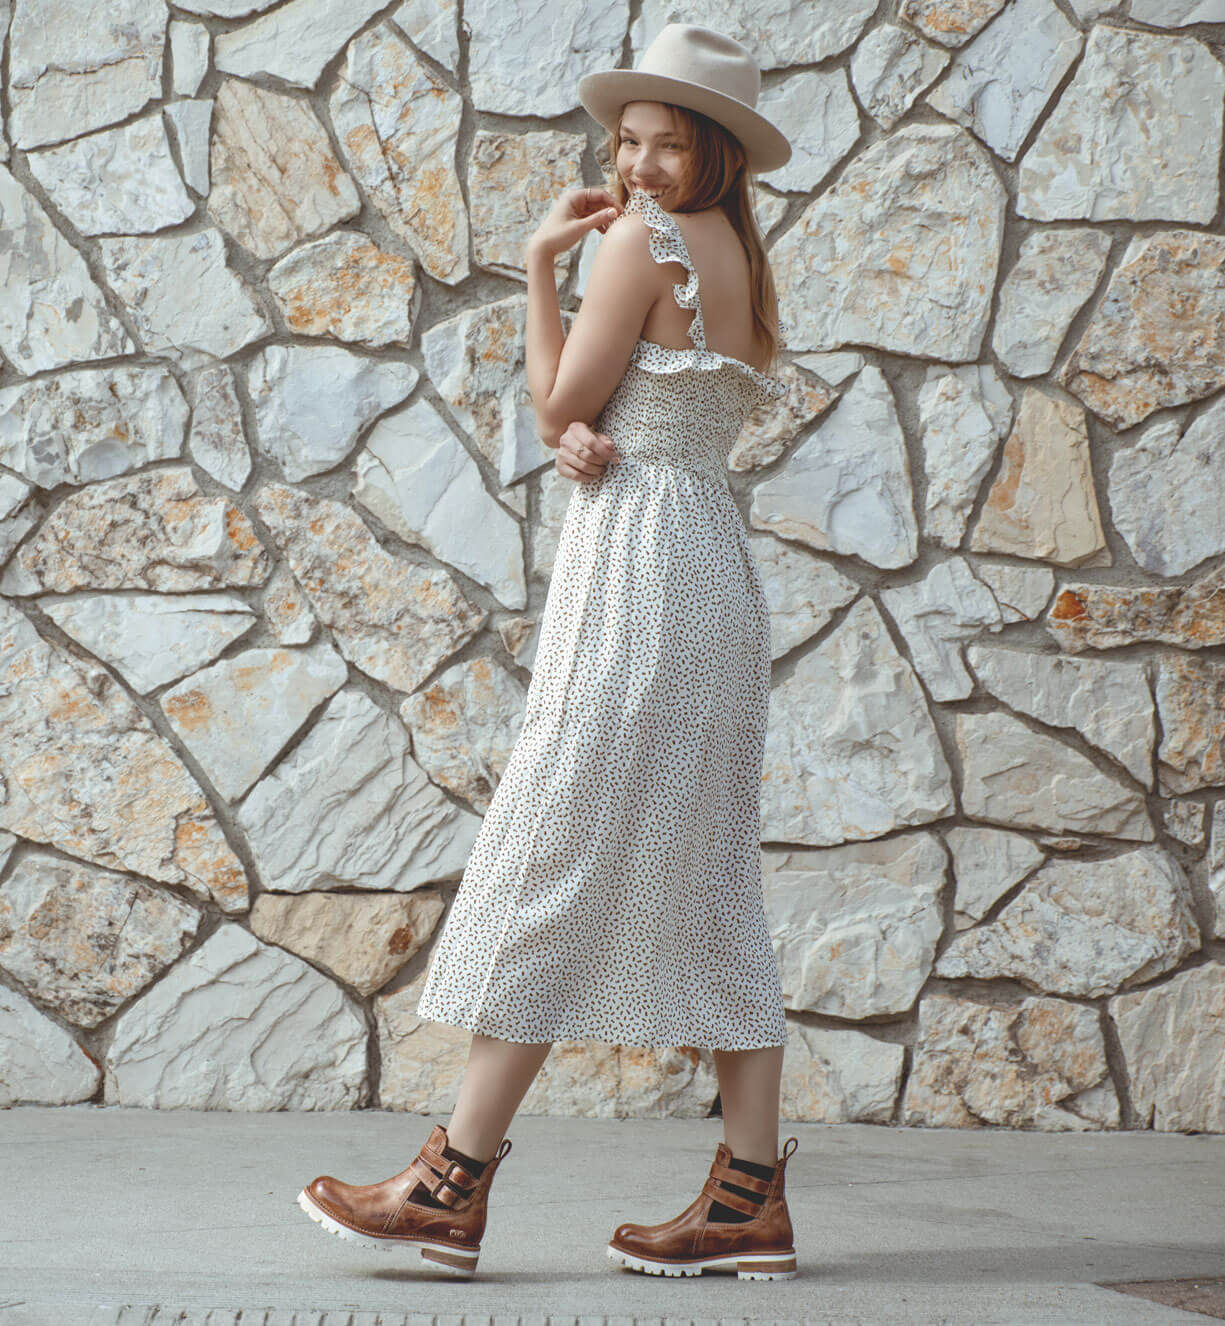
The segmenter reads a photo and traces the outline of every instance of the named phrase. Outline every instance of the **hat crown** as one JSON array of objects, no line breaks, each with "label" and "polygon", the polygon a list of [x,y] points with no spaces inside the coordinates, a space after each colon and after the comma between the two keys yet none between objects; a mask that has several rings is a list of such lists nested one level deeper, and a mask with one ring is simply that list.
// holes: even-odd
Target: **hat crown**
[{"label": "hat crown", "polygon": [[755,107],[760,89],[760,69],[752,53],[743,45],[721,32],[696,24],[670,23],[665,25],[645,50],[637,67],[638,71],[678,78],[707,87],[726,96],[732,97],[750,107]]}]

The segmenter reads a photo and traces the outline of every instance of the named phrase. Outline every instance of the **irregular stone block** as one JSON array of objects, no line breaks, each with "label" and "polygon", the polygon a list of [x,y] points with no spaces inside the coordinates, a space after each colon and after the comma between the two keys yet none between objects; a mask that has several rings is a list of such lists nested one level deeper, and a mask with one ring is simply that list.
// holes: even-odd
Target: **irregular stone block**
[{"label": "irregular stone block", "polygon": [[1179,863],[1161,848],[1145,847],[1109,859],[1096,861],[1054,860],[1042,866],[993,921],[956,936],[935,965],[938,974],[945,977],[1012,978],[1040,992],[1093,998],[1148,981],[1172,969],[1201,946],[1190,886]]},{"label": "irregular stone block", "polygon": [[516,617],[498,624],[497,628],[504,647],[518,665],[531,670],[539,640],[541,619],[529,617]]},{"label": "irregular stone block", "polygon": [[822,629],[839,609],[854,599],[859,592],[858,584],[803,548],[768,535],[750,535],[750,543],[763,585],[770,613],[771,659],[777,659]]},{"label": "irregular stone block", "polygon": [[166,891],[115,873],[34,850],[22,857],[0,889],[0,965],[46,1005],[80,1027],[95,1027],[174,962],[196,934],[202,913]]},{"label": "irregular stone block", "polygon": [[913,24],[927,37],[947,47],[961,46],[983,28],[1006,4],[1008,0],[904,0],[898,13],[900,17]]},{"label": "irregular stone block", "polygon": [[1180,435],[1179,421],[1162,418],[1145,427],[1134,445],[1114,452],[1110,461],[1108,493],[1113,521],[1140,566],[1160,576],[1176,576],[1225,550],[1225,522],[1222,518],[1221,495],[1225,488],[1225,450],[1218,445],[1225,427],[1225,398],[1219,398],[1199,413]]},{"label": "irregular stone block", "polygon": [[163,108],[163,113],[177,140],[184,179],[189,188],[201,196],[207,196],[210,189],[210,142],[214,100],[210,98],[175,101]]},{"label": "irregular stone block", "polygon": [[568,505],[575,487],[574,481],[568,480],[553,467],[542,472],[539,478],[540,493],[536,511],[536,521],[529,531],[532,542],[532,562],[536,576],[546,581],[550,580],[554,569],[556,550]]},{"label": "irregular stone block", "polygon": [[728,457],[727,466],[732,473],[743,473],[762,468],[778,459],[799,434],[837,398],[837,392],[813,381],[808,375],[783,362],[778,367],[776,374],[789,388],[787,395],[755,407],[748,416]]},{"label": "irregular stone block", "polygon": [[1013,0],[990,26],[954,57],[948,74],[926,100],[935,110],[970,129],[999,156],[1011,163],[1080,50],[1083,39],[1080,32],[1051,0]]},{"label": "irregular stone block", "polygon": [[966,525],[982,481],[991,466],[1012,421],[1012,397],[990,365],[969,365],[950,370],[930,365],[918,394],[918,403],[927,486],[924,508],[925,533],[945,548],[957,548],[962,542]]},{"label": "irregular stone block", "polygon": [[370,432],[356,462],[353,497],[394,532],[490,589],[507,608],[522,609],[527,603],[522,531],[519,522],[489,494],[477,465],[433,405],[424,399],[381,419]]},{"label": "irregular stone block", "polygon": [[1162,740],[1158,750],[1158,778],[1165,793],[1184,794],[1202,787],[1225,785],[1225,662],[1181,655],[1170,651],[1162,657],[1158,668],[1156,695],[1162,730]]},{"label": "irregular stone block", "polygon": [[474,109],[505,115],[558,116],[574,109],[578,103],[575,89],[579,77],[591,69],[614,68],[620,59],[628,16],[626,0],[575,0],[563,7],[541,10],[489,0],[465,0],[464,21],[469,30],[469,71]]},{"label": "irregular stone block", "polygon": [[953,858],[955,883],[954,922],[956,930],[963,930],[982,918],[1000,897],[1044,860],[1042,851],[1027,838],[1020,834],[996,829],[965,826],[955,826],[945,831],[945,839]]},{"label": "irregular stone block", "polygon": [[239,925],[225,924],[118,1018],[106,1060],[105,1099],[109,1105],[165,1109],[215,1109],[240,1111],[358,1109],[368,1102],[366,1023],[358,1004],[307,963],[283,950],[261,943]]},{"label": "irregular stone block", "polygon": [[0,567],[6,561],[13,550],[37,523],[42,511],[41,504],[31,496],[35,491],[32,486],[12,474],[0,474]]},{"label": "irregular stone block", "polygon": [[63,372],[0,390],[0,460],[41,488],[50,489],[65,483],[81,484],[111,478],[155,461],[178,457],[182,450],[188,407],[173,375],[167,368],[115,366]]},{"label": "irregular stone block", "polygon": [[211,187],[207,207],[212,219],[242,246],[260,259],[276,258],[299,241],[315,235],[356,214],[361,206],[355,185],[333,153],[328,136],[308,102],[234,78],[222,80],[216,98],[210,161]]},{"label": "irregular stone block", "polygon": [[248,375],[248,388],[255,410],[257,448],[277,461],[287,480],[294,482],[332,469],[348,455],[359,433],[370,421],[404,399],[413,389],[420,375],[411,364],[364,356],[336,346],[268,345],[252,360]]},{"label": "irregular stone block", "polygon": [[88,1100],[94,1096],[101,1078],[101,1067],[63,1028],[38,1011],[32,1003],[15,990],[0,986],[0,1109],[17,1105],[62,1105]]},{"label": "irregular stone block", "polygon": [[[1091,319],[1059,374],[1059,381],[1115,429],[1128,429],[1156,410],[1207,397],[1225,383],[1225,237],[1197,231],[1166,231],[1133,237]],[[1196,335],[1187,335],[1187,309],[1195,309]]]},{"label": "irregular stone block", "polygon": [[973,688],[973,681],[962,660],[961,642],[988,630],[999,632],[1003,625],[998,603],[992,591],[976,579],[964,557],[955,556],[936,564],[923,580],[881,590],[881,600],[895,620],[910,649],[915,668],[935,700],[944,701],[967,698]]},{"label": "irregular stone block", "polygon": [[355,512],[332,499],[316,498],[282,485],[270,484],[261,489],[254,500],[257,511],[288,558],[296,580],[303,587],[320,621],[331,630],[342,654],[371,677],[409,693],[479,630],[489,614],[469,601],[446,571],[396,559],[382,549]]},{"label": "irregular stone block", "polygon": [[937,837],[923,833],[817,851],[763,852],[763,888],[768,919],[786,1006],[848,1019],[903,1012],[910,1008],[930,971],[942,925],[940,893],[945,878],[946,854]]},{"label": "irregular stone block", "polygon": [[391,15],[392,21],[416,46],[449,70],[456,70],[459,58],[458,20],[459,16],[458,0],[405,0]]},{"label": "irregular stone block", "polygon": [[1006,624],[1035,619],[1049,600],[1054,587],[1054,572],[1047,568],[1018,566],[1011,564],[991,563],[978,559],[974,564],[975,575],[990,587],[1000,607],[1002,621]]},{"label": "irregular stone block", "polygon": [[307,597],[287,567],[281,565],[274,574],[264,591],[263,612],[270,628],[281,645],[305,644],[313,635],[316,622]]},{"label": "irregular stone block", "polygon": [[851,75],[859,101],[873,118],[885,129],[890,129],[947,65],[949,57],[931,46],[906,29],[885,21],[873,29],[857,47],[851,61]]},{"label": "irregular stone block", "polygon": [[372,1000],[380,1064],[377,1108],[428,1114],[448,1114],[454,1107],[467,1062],[472,1036],[466,1029],[419,1018],[415,1011],[426,976],[424,968],[412,982],[386,995],[378,995]]},{"label": "irregular stone block", "polygon": [[1018,165],[1017,214],[1041,220],[1064,219],[1209,222],[1217,210],[1225,71],[1206,45],[1191,37],[1171,37],[1102,23],[1088,33],[1080,66]]},{"label": "irregular stone block", "polygon": [[905,444],[889,385],[877,366],[866,366],[826,420],[797,448],[777,475],[756,485],[749,520],[753,527],[805,542],[814,548],[858,556],[875,567],[895,568],[911,564],[917,556],[917,527]]},{"label": "irregular stone block", "polygon": [[[1206,843],[1205,820],[1206,807],[1203,803],[1190,801],[1172,801],[1162,809],[1162,822],[1167,832],[1173,837],[1190,846],[1203,847]],[[1225,803],[1217,802],[1218,807]]]},{"label": "irregular stone block", "polygon": [[523,1099],[522,1113],[591,1118],[708,1118],[718,1089],[712,1052],[688,1047],[661,1048],[613,1045],[592,1041],[563,1041],[555,1045]]},{"label": "irregular stone block", "polygon": [[[453,286],[468,277],[468,215],[454,163],[463,105],[461,96],[418,58],[392,25],[384,22],[360,34],[351,42],[328,105],[342,155],[371,202],[393,233],[408,242],[424,269],[437,280]],[[539,99],[545,87],[539,80],[538,52],[531,58],[536,101],[532,114],[543,114]],[[473,38],[469,52],[478,45],[476,18],[468,16]],[[507,113],[504,90],[498,105],[499,113]],[[513,7],[505,13],[518,22]]]},{"label": "irregular stone block", "polygon": [[218,33],[215,44],[215,61],[220,70],[247,78],[270,75],[286,83],[309,89],[315,88],[326,65],[365,22],[386,5],[384,0],[347,0],[339,7],[331,0],[291,0],[274,11],[237,28]]},{"label": "irregular stone block", "polygon": [[476,657],[454,665],[438,676],[431,685],[404,700],[399,712],[412,734],[414,756],[433,780],[485,813],[509,760],[523,723],[527,689],[507,670],[490,657]]},{"label": "irregular stone block", "polygon": [[188,466],[174,466],[92,484],[62,500],[33,537],[20,547],[0,580],[0,594],[21,595],[44,591],[64,593],[81,588],[112,589],[141,588],[169,592],[260,584],[272,566],[247,517],[224,499],[203,495]]},{"label": "irregular stone block", "polygon": [[182,235],[141,239],[124,237],[100,240],[99,249],[109,285],[125,303],[146,351],[175,360],[183,369],[192,369],[232,355],[245,346],[270,334],[273,327],[260,307],[250,286],[226,264],[225,244],[220,231],[210,228]]},{"label": "irregular stone block", "polygon": [[[556,452],[541,443],[525,377],[526,298],[518,295],[490,304],[471,308],[431,326],[422,336],[421,348],[428,376],[453,417],[497,471],[500,482],[508,485],[556,460]],[[574,315],[563,314],[563,330],[567,331]]]},{"label": "irregular stone block", "polygon": [[956,715],[956,735],[963,763],[962,809],[971,817],[1031,828],[1094,834],[1151,841],[1155,836],[1143,794],[1101,772],[1088,758],[1053,736],[1038,733],[1006,713],[961,713]]},{"label": "irregular stone block", "polygon": [[969,545],[972,550],[1003,553],[1073,565],[1112,565],[1104,535],[1094,487],[1085,415],[1076,405],[1027,386],[1012,431],[1004,445],[1004,462],[979,516]]},{"label": "irregular stone block", "polygon": [[1064,650],[1076,652],[1092,648],[1104,649],[1149,640],[1175,645],[1184,649],[1196,649],[1225,643],[1225,567],[1220,567],[1189,585],[1149,586],[1136,587],[1074,583],[1063,584],[1047,618],[1046,628]]},{"label": "irregular stone block", "polygon": [[1158,985],[1109,1000],[1109,1013],[1116,1026],[1127,1069],[1133,1105],[1143,1125],[1161,1131],[1225,1133],[1225,964],[1209,962],[1178,973]]},{"label": "irregular stone block", "polygon": [[186,190],[172,154],[162,114],[155,112],[119,127],[102,130],[54,148],[28,154],[26,162],[55,205],[82,235],[113,234],[143,234],[176,225],[192,215],[196,207]]},{"label": "irregular stone block", "polygon": [[345,689],[334,698],[296,748],[256,786],[238,808],[237,819],[246,834],[262,878],[284,893],[349,888],[406,892],[462,873],[481,819],[459,808],[432,785],[409,753],[408,735],[402,724],[357,690]]},{"label": "irregular stone block", "polygon": [[36,200],[5,168],[0,167],[0,326],[0,348],[17,371],[27,375],[77,362],[131,354],[137,349],[120,322],[114,317],[80,253],[60,234]]},{"label": "irregular stone block", "polygon": [[1130,16],[1133,20],[1160,27],[1178,27],[1198,23],[1214,23],[1225,22],[1225,2],[1221,0],[1131,0]]},{"label": "irregular stone block", "polygon": [[241,412],[232,369],[227,365],[218,365],[200,373],[196,380],[196,393],[188,442],[192,457],[209,475],[234,492],[241,490],[250,475],[252,465],[250,452],[246,442]]},{"label": "irregular stone block", "polygon": [[[1008,197],[987,153],[966,131],[949,124],[914,123],[881,138],[852,159],[833,187],[812,202],[771,248],[770,258],[792,349],[834,350],[844,345],[871,345],[891,352],[956,362],[977,360],[988,321]],[[951,249],[946,237],[955,230],[959,241]]]},{"label": "irregular stone block", "polygon": [[1017,261],[1002,283],[991,348],[1014,376],[1033,377],[1049,371],[1072,321],[1096,288],[1105,268],[1111,240],[1110,234],[1086,226],[1063,229],[1038,229],[1023,238]]},{"label": "irregular stone block", "polygon": [[438,891],[424,889],[408,894],[313,893],[297,897],[265,892],[256,897],[249,922],[255,936],[292,952],[323,968],[364,996],[372,995],[389,981],[429,939],[445,907]]},{"label": "irregular stone block", "polygon": [[10,604],[0,601],[0,785],[6,793],[0,805],[0,826],[32,841],[49,844],[77,858],[167,883],[179,884],[230,912],[246,910],[246,877],[199,786],[141,712],[106,670],[42,641],[32,624]]},{"label": "irregular stone block", "polygon": [[[1210,848],[1208,857],[1209,877],[1208,883],[1214,905],[1213,937],[1225,939],[1225,800],[1216,801],[1212,814]],[[1201,838],[1202,842],[1202,821],[1201,817]]]},{"label": "irregular stone block", "polygon": [[904,1057],[903,1045],[881,1041],[857,1030],[804,1026],[790,1019],[780,1089],[780,1117],[785,1120],[830,1123],[855,1122],[889,1124],[900,1084]]},{"label": "irregular stone block", "polygon": [[1011,708],[1027,714],[1050,726],[1075,728],[1089,742],[1113,757],[1139,782],[1151,789],[1154,784],[1152,754],[1155,737],[1155,710],[1146,668],[1141,665],[970,645],[966,655],[981,685]]},{"label": "irregular stone block", "polygon": [[251,608],[235,595],[209,593],[184,595],[127,594],[84,594],[65,599],[41,598],[38,605],[63,631],[116,670],[132,688],[142,695],[180,678],[209,663],[256,624],[257,619]]},{"label": "irregular stone block", "polygon": [[359,232],[338,231],[300,247],[284,257],[268,273],[265,281],[280,307],[290,333],[325,338],[377,348],[391,344],[407,346],[411,343],[414,307],[419,301],[413,262],[380,249]]},{"label": "irregular stone block", "polygon": [[347,669],[341,657],[324,640],[307,649],[249,649],[200,670],[160,696],[160,704],[169,722],[218,791],[229,801],[238,800],[263,773],[323,700],[335,693],[347,681]]},{"label": "irregular stone block", "polygon": [[208,71],[209,64],[210,32],[202,23],[173,19],[169,23],[169,43],[173,68],[173,91],[176,95],[188,97],[194,96]]},{"label": "irregular stone block", "polygon": [[[563,133],[555,130],[511,133],[477,130],[472,141],[469,171],[469,189],[475,258],[485,268],[526,281],[526,244],[564,190],[582,176],[582,159],[588,141],[585,135]],[[555,280],[563,281],[569,270],[574,250],[565,250],[554,257]]]},{"label": "irregular stone block", "polygon": [[827,845],[880,836],[902,826],[939,819],[953,810],[951,776],[917,677],[893,645],[875,606],[865,597],[851,606],[839,627],[822,644],[799,659],[791,676],[773,690],[763,761],[762,839]]},{"label": "irregular stone block", "polygon": [[[1004,1126],[1052,1131],[1082,1130],[1118,1125],[1109,1121],[1109,1098],[1113,1096],[1097,1009],[1059,999],[1035,997],[997,1004],[933,993],[920,1003],[918,1040],[903,1102],[903,1122],[909,1125],[948,1127]],[[1081,1113],[1085,1096],[1089,1107]]]},{"label": "irregular stone block", "polygon": [[781,80],[761,89],[755,108],[787,135],[793,154],[784,166],[757,176],[779,191],[807,191],[818,185],[852,150],[860,136],[859,113],[852,96],[845,69],[836,68],[828,70],[805,70],[789,73]]},{"label": "irregular stone block", "polygon": [[10,29],[8,83],[10,105],[9,128],[16,146],[26,149],[61,140],[126,118],[162,94],[162,67],[168,12],[162,0],[19,0]]}]

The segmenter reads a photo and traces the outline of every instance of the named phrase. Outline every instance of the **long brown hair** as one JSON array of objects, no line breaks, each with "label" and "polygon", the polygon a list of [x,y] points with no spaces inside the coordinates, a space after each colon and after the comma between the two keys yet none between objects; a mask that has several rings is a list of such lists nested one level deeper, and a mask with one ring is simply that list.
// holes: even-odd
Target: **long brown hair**
[{"label": "long brown hair", "polygon": [[[777,294],[762,235],[757,225],[751,190],[752,184],[743,148],[734,135],[708,116],[671,103],[664,103],[672,114],[677,128],[687,132],[691,148],[689,176],[686,180],[687,204],[679,211],[700,211],[716,205],[722,208],[741,240],[750,264],[750,290],[755,342],[769,347],[766,372],[777,371],[779,344],[777,323],[767,311],[777,306]],[[623,207],[630,195],[616,167],[621,139],[620,128],[624,107],[614,129],[606,140],[602,151],[612,168],[614,198]]]}]

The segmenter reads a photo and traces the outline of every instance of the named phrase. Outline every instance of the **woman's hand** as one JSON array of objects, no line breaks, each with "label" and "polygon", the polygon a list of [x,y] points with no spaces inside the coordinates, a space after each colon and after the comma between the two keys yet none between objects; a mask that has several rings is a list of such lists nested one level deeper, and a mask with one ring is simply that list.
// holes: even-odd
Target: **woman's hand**
[{"label": "woman's hand", "polygon": [[590,482],[600,478],[610,460],[619,462],[620,458],[611,440],[606,434],[593,432],[586,424],[580,421],[571,422],[560,436],[558,446],[559,455],[555,463],[557,471],[565,477],[584,482]]},{"label": "woman's hand", "polygon": [[596,229],[603,234],[622,209],[610,192],[598,187],[574,187],[563,192],[529,239],[529,247],[554,256],[567,250],[584,238],[589,231]]}]

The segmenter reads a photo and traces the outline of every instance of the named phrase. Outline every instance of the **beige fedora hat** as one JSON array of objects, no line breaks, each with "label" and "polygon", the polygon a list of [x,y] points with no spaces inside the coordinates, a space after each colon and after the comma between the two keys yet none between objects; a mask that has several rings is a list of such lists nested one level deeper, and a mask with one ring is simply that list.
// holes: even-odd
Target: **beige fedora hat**
[{"label": "beige fedora hat", "polygon": [[704,114],[731,131],[744,147],[749,169],[757,174],[784,166],[791,156],[790,142],[776,126],[754,109],[760,89],[760,67],[748,48],[721,32],[693,23],[667,23],[644,50],[636,69],[599,71],[581,76],[577,86],[580,103],[603,126],[613,132],[623,105],[634,100],[670,102]]}]

